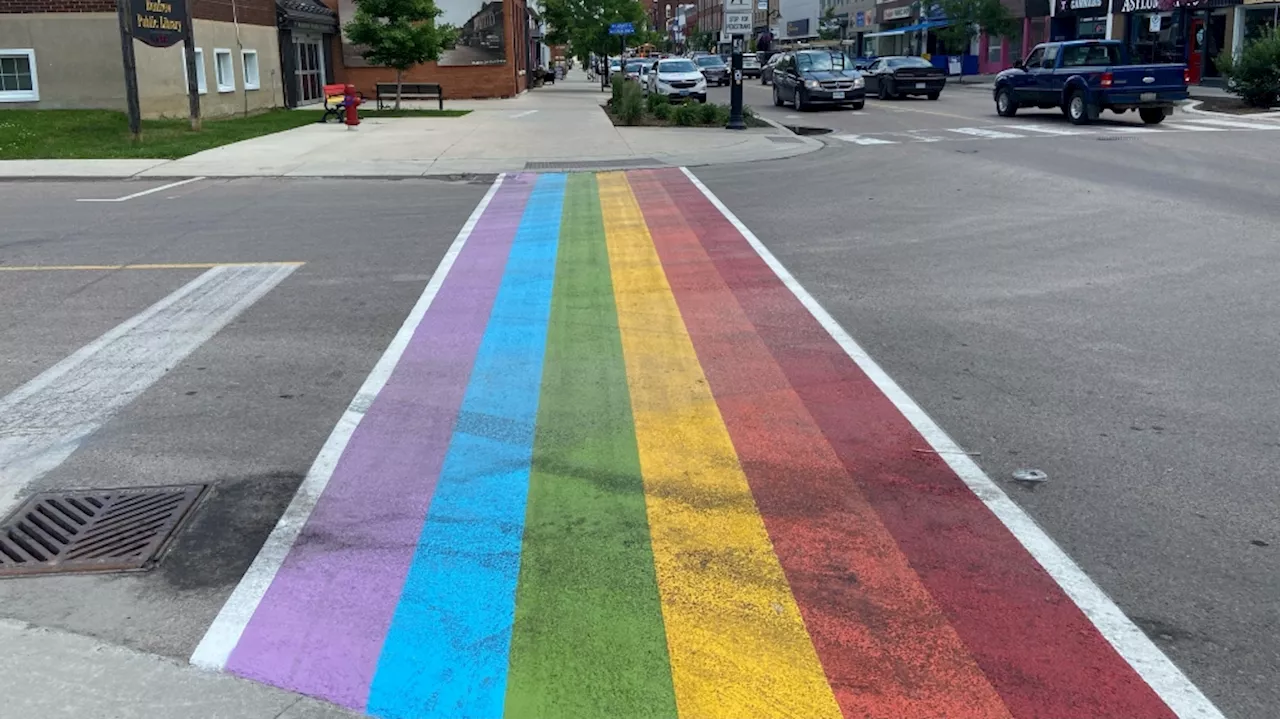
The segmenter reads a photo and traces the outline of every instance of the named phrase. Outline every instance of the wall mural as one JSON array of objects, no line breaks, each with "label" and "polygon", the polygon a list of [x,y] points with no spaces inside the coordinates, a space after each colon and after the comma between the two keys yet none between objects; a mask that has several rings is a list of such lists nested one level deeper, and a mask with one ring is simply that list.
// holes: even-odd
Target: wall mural
[{"label": "wall mural", "polygon": [[[438,64],[442,66],[472,66],[501,65],[506,63],[504,15],[503,0],[436,0],[436,6],[444,12],[436,21],[456,27],[458,34],[456,46],[444,51]],[[350,44],[344,33],[342,37],[343,60],[346,67],[367,67],[371,65],[362,57],[360,46]],[[355,0],[339,0],[339,16],[343,25],[355,16]]]},{"label": "wall mural", "polygon": [[457,28],[458,38],[455,47],[444,52],[438,64],[445,66],[500,65],[506,63],[505,46],[504,9],[502,0],[436,0],[436,6],[444,12],[439,21]]}]

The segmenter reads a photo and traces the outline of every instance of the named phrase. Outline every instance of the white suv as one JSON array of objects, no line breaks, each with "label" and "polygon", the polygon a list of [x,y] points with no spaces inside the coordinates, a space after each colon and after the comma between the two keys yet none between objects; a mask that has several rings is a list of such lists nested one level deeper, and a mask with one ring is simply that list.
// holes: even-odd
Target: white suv
[{"label": "white suv", "polygon": [[683,99],[692,98],[703,104],[707,101],[707,88],[705,76],[693,61],[681,58],[660,59],[648,75],[647,91],[665,96],[669,99]]}]

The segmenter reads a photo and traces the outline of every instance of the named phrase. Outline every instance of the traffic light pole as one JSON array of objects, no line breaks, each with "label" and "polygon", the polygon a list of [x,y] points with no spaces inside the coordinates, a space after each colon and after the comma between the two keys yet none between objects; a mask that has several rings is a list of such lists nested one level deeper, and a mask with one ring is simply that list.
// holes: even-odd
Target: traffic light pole
[{"label": "traffic light pole", "polygon": [[746,130],[746,125],[744,120],[743,103],[743,53],[744,38],[740,36],[734,36],[732,42],[730,99],[730,117],[726,128],[732,130]]}]

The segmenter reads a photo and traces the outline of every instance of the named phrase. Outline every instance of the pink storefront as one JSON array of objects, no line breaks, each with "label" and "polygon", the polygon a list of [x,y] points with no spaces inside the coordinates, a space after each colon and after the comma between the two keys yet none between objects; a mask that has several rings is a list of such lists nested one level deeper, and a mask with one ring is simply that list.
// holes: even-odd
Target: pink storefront
[{"label": "pink storefront", "polygon": [[[980,74],[994,74],[1013,66],[1014,62],[1027,56],[1034,46],[1049,39],[1049,18],[1050,10],[1048,0],[1024,0],[1021,7],[1011,9],[1016,16],[1021,9],[1021,17],[1016,18],[1020,26],[1019,31],[1012,37],[991,37],[984,33],[979,36],[977,43],[978,68]],[[1072,0],[1056,0],[1060,2],[1069,2]]]}]

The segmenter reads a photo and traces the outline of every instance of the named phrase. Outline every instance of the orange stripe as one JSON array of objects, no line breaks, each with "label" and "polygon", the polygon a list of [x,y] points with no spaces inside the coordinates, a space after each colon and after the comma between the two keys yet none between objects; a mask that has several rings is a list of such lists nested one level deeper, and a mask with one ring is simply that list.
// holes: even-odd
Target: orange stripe
[{"label": "orange stripe", "polygon": [[683,177],[642,171],[629,176],[691,339],[826,674],[845,717],[897,719],[997,719],[1010,714],[834,452],[703,248],[696,233],[668,193],[697,192]]}]

